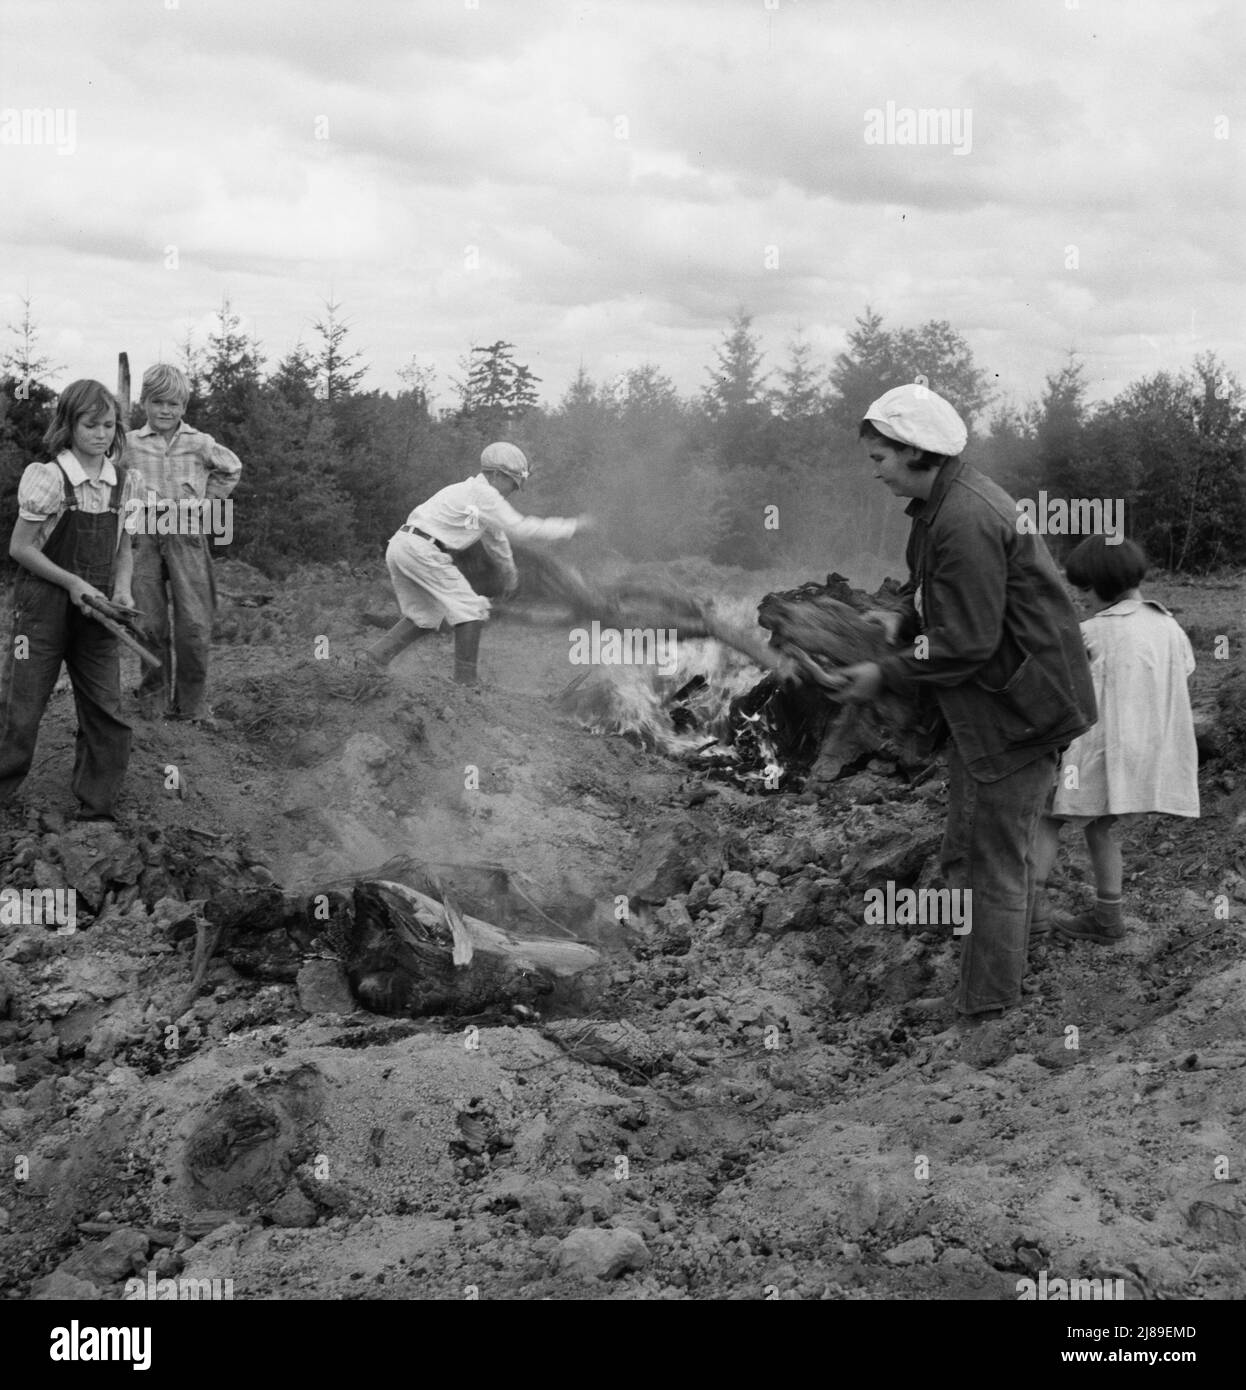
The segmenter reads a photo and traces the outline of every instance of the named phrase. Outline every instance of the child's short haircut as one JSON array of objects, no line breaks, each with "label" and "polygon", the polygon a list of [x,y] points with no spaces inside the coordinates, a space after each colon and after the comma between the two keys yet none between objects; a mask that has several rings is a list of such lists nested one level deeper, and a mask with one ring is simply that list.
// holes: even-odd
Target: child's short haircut
[{"label": "child's short haircut", "polygon": [[162,400],[174,400],[184,405],[189,401],[191,392],[189,380],[182,370],[172,364],[158,363],[148,368],[143,374],[140,403],[149,399]]},{"label": "child's short haircut", "polygon": [[115,427],[113,440],[108,451],[109,456],[120,457],[125,445],[125,434],[116,398],[102,383],[89,379],[80,379],[68,385],[58,398],[53,419],[45,434],[43,442],[49,461],[54,461],[61,452],[72,447],[73,433],[79,421],[96,417],[111,409],[114,414]]},{"label": "child's short haircut", "polygon": [[[861,421],[857,436],[862,439],[876,439],[894,448],[907,447],[904,442],[888,436],[879,430],[871,420]],[[906,465],[913,471],[924,471],[941,466],[949,461],[949,457],[922,449],[920,457]]]},{"label": "child's short haircut", "polygon": [[1081,542],[1067,557],[1065,569],[1069,582],[1079,589],[1092,589],[1099,599],[1109,603],[1119,599],[1122,594],[1138,586],[1148,571],[1149,565],[1142,548],[1127,538],[1109,546],[1106,536],[1095,534]]}]

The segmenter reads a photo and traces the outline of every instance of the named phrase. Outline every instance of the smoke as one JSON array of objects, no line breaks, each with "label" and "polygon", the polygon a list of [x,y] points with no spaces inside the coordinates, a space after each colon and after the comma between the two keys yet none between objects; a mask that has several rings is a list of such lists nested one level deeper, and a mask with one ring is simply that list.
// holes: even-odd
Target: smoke
[{"label": "smoke", "polygon": [[704,558],[725,566],[783,574],[789,584],[837,570],[856,586],[873,592],[887,577],[905,577],[904,549],[909,525],[902,502],[894,498],[856,459],[837,454],[823,463],[763,474],[752,471],[724,474],[704,457],[679,457],[677,439],[669,438],[645,454],[626,458],[587,506],[600,514],[608,541],[632,561]]}]

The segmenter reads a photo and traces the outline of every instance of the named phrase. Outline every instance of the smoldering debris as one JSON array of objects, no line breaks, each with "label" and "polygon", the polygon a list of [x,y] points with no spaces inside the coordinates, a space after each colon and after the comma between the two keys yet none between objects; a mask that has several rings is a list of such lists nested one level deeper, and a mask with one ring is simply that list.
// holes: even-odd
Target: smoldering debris
[{"label": "smoldering debris", "polygon": [[606,589],[596,588],[558,562],[542,562],[538,581],[567,601],[575,614],[593,613],[602,622],[667,624],[682,635],[675,669],[667,674],[649,664],[603,665],[576,676],[560,694],[557,702],[584,726],[603,734],[618,734],[688,763],[691,768],[764,794],[825,785],[872,758],[891,759],[904,773],[917,774],[927,765],[937,743],[937,723],[919,703],[917,695],[889,693],[871,709],[848,708],[836,699],[836,671],[859,662],[880,660],[890,651],[882,625],[865,616],[867,610],[893,605],[898,588],[890,580],[872,596],[854,588],[838,573],[763,597],[751,622],[745,604],[712,603],[678,586],[621,582]]}]

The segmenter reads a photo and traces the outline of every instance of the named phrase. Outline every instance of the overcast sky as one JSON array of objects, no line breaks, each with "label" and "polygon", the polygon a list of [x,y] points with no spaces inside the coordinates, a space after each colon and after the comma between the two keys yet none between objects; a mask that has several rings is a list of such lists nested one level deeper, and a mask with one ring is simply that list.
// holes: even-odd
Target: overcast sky
[{"label": "overcast sky", "polygon": [[[370,368],[367,384],[391,390],[410,355],[435,368],[438,402],[450,404],[457,360],[473,344],[509,339],[556,401],[580,363],[598,380],[653,360],[686,392],[699,389],[730,313],[746,305],[775,366],[798,325],[828,364],[867,301],[894,327],[946,317],[1009,397],[1030,398],[1070,346],[1085,355],[1094,397],[1109,396],[1143,372],[1181,368],[1209,348],[1246,376],[1243,280],[1243,25],[1241,0],[600,0],[0,0],[0,322],[13,322],[27,290],[61,385],[82,374],[113,381],[117,350],[128,349],[136,373],[193,331],[203,339],[226,292],[273,362],[310,331],[330,294],[340,301]],[[946,143],[882,143],[919,107],[947,109]],[[22,143],[17,112],[58,109],[60,145]]]}]

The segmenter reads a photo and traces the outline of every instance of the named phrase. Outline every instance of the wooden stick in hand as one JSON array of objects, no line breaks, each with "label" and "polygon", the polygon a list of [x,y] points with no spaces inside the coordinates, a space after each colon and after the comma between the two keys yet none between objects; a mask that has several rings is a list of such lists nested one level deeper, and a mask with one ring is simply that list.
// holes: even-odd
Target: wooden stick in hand
[{"label": "wooden stick in hand", "polygon": [[109,615],[109,606],[89,595],[83,600],[91,611],[91,616],[117,638],[124,645],[137,654],[144,664],[154,669],[162,666],[162,660],[142,645],[115,619]]}]

